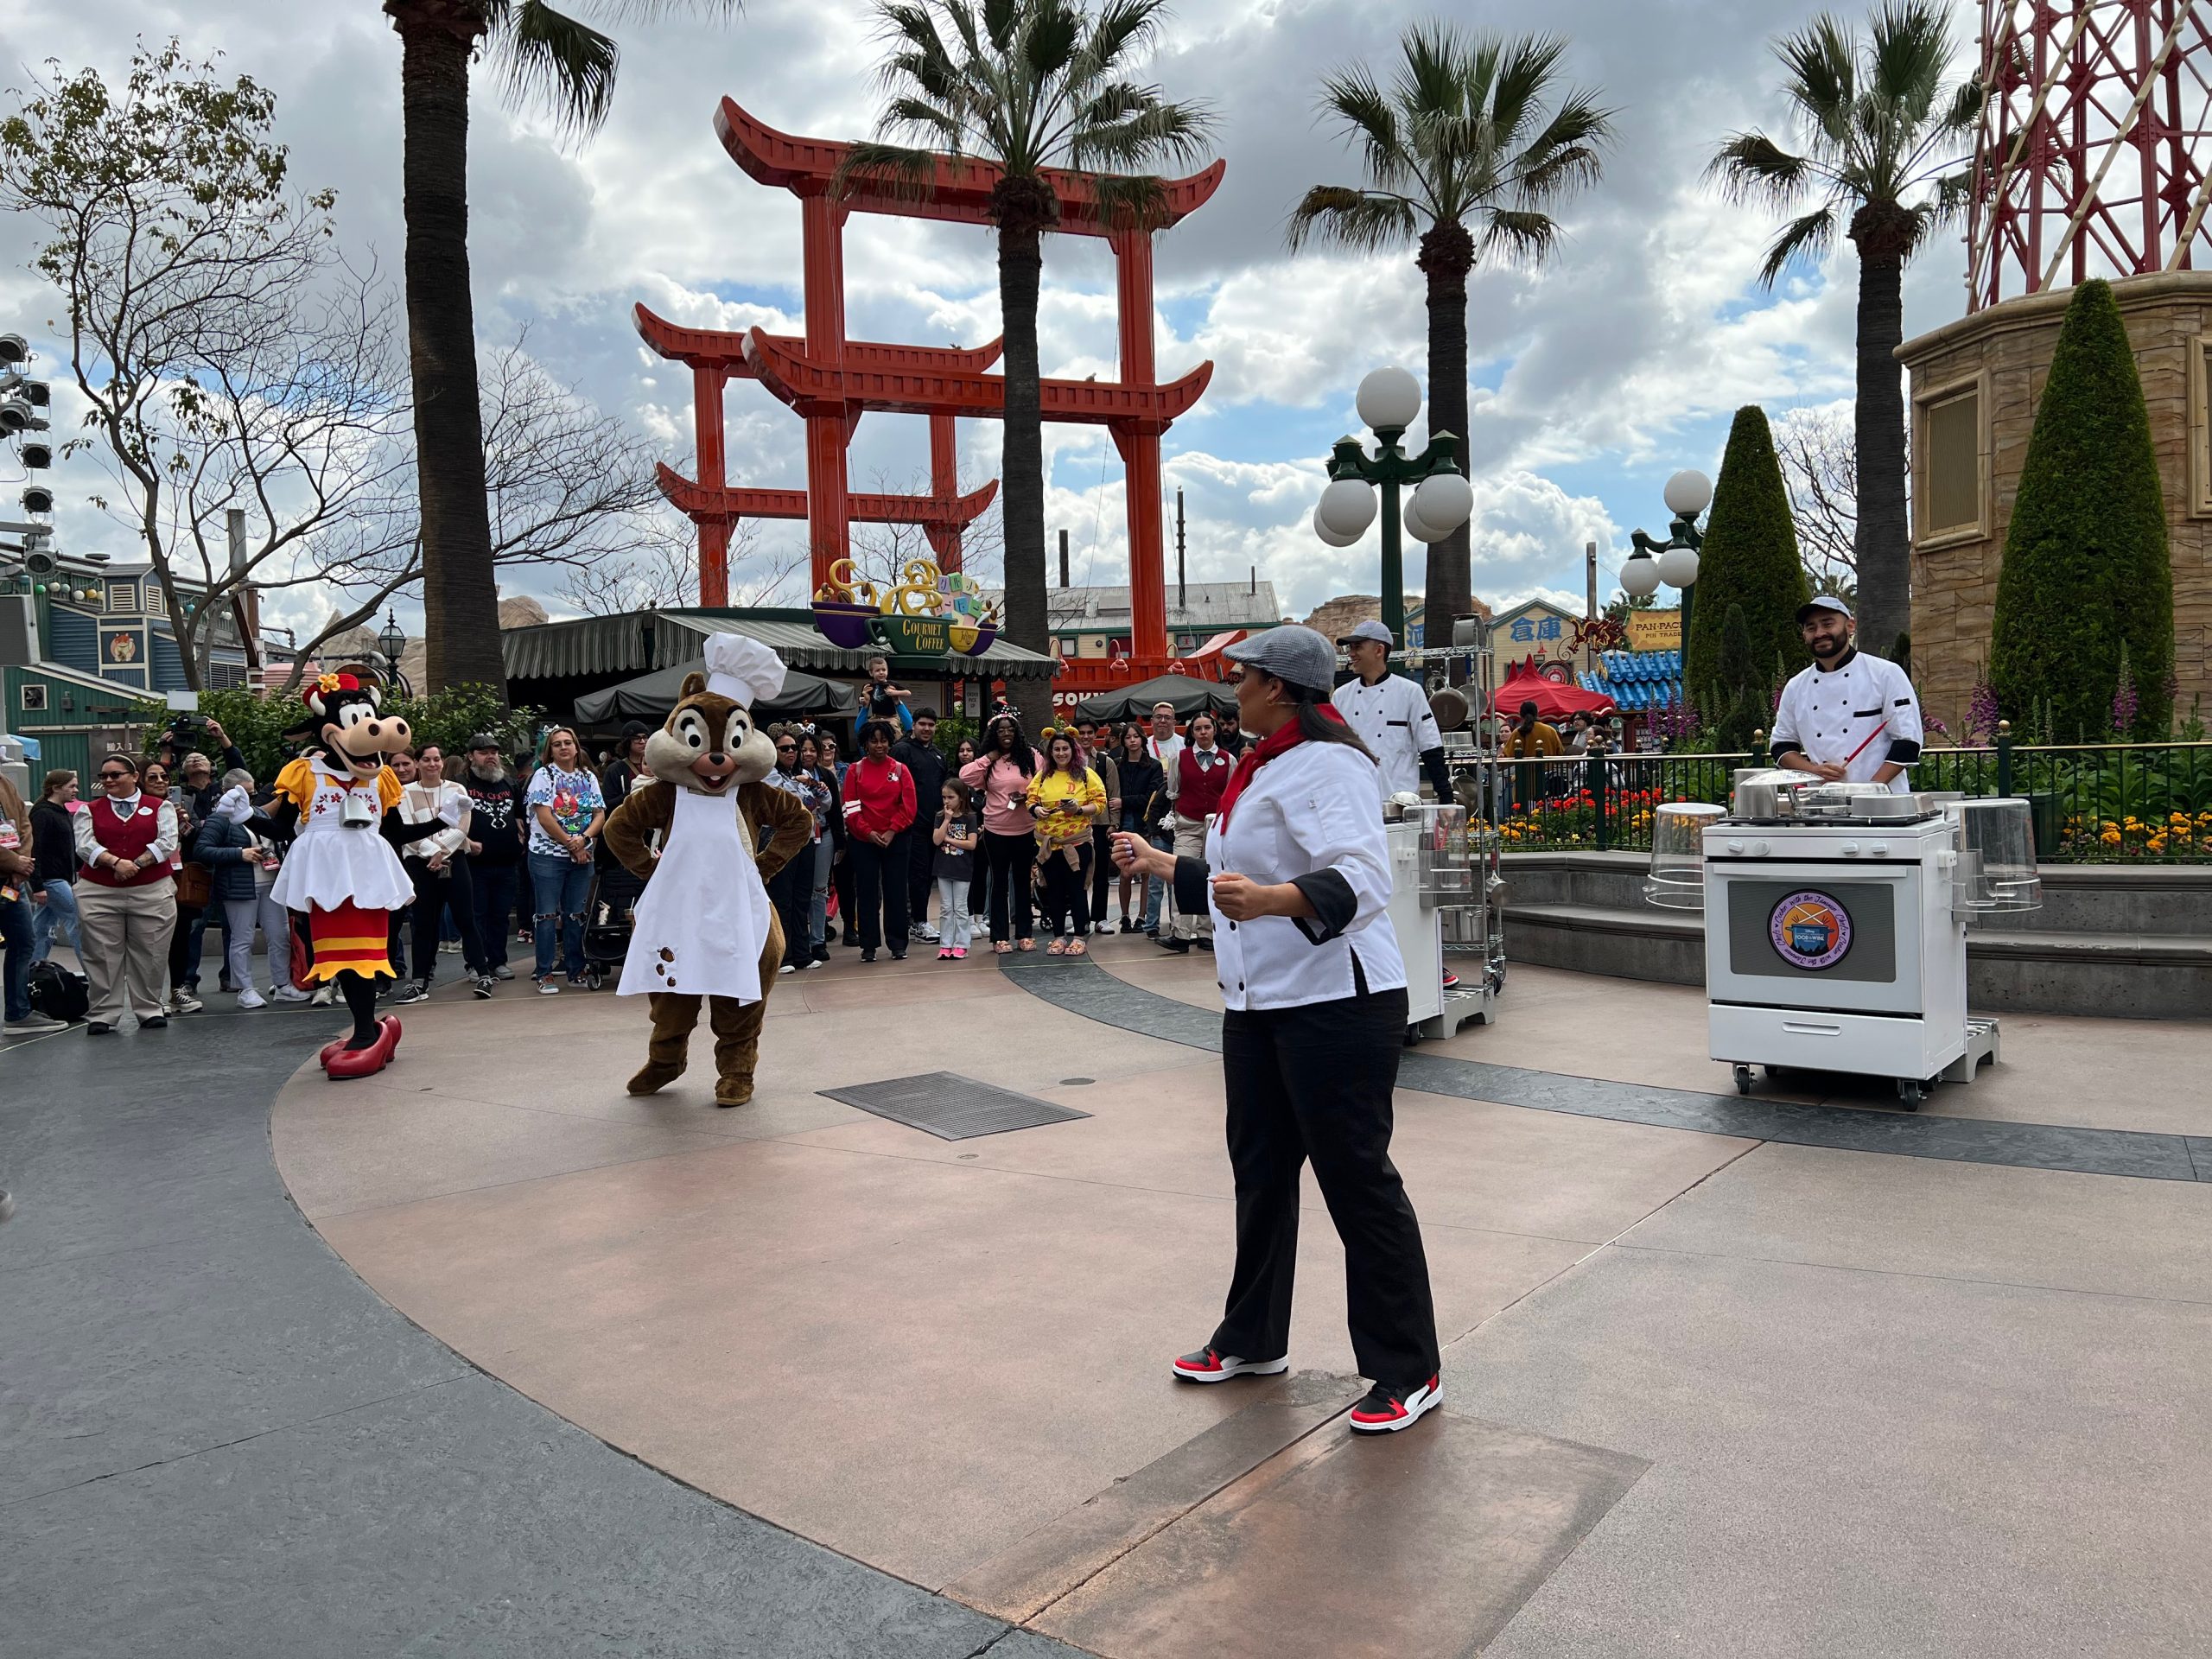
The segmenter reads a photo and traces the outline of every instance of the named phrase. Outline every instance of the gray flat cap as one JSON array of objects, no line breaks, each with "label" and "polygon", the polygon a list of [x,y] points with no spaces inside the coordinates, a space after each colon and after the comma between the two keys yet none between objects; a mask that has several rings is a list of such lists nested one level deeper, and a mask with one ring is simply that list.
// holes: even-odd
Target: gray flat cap
[{"label": "gray flat cap", "polygon": [[1827,594],[1814,597],[1797,609],[1796,620],[1801,625],[1817,611],[1833,611],[1850,620],[1853,615],[1848,605],[1840,598]]},{"label": "gray flat cap", "polygon": [[1339,645],[1347,645],[1356,640],[1370,640],[1382,643],[1388,646],[1395,644],[1389,631],[1379,620],[1369,619],[1361,621],[1338,641]]},{"label": "gray flat cap", "polygon": [[1318,631],[1300,626],[1289,625],[1267,629],[1224,649],[1223,655],[1230,660],[1249,664],[1290,684],[1326,693],[1334,683],[1338,653],[1329,640]]}]

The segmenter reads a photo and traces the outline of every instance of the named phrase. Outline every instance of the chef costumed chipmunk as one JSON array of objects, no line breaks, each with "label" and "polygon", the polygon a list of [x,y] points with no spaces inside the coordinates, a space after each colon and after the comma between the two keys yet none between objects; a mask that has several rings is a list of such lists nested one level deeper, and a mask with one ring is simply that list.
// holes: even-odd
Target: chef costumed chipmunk
[{"label": "chef costumed chipmunk", "polygon": [[270,891],[276,902],[306,921],[311,961],[299,978],[308,983],[334,982],[354,1018],[353,1033],[326,1046],[319,1058],[333,1080],[371,1076],[390,1063],[402,1034],[397,1018],[376,1014],[377,980],[394,977],[387,950],[391,913],[413,901],[413,887],[395,848],[420,831],[405,824],[398,810],[402,789],[386,760],[409,747],[412,733],[404,719],[381,713],[378,682],[372,671],[358,667],[316,677],[302,694],[307,717],[286,734],[308,747],[277,774],[269,818],[277,836],[297,830]]},{"label": "chef costumed chipmunk", "polygon": [[707,998],[715,1042],[717,1106],[737,1107],[751,1100],[766,996],[784,955],[785,939],[764,881],[811,844],[812,816],[795,796],[763,782],[776,764],[773,741],[754,724],[751,708],[783,688],[785,666],[769,647],[743,636],[717,633],[705,642],[706,674],[690,673],[663,728],[646,740],[643,764],[651,781],[637,784],[606,822],[604,844],[647,885],[633,912],[633,929],[617,995],[647,995],[653,1016],[647,1064],[627,1082],[628,1093],[651,1095],[685,1070],[690,1037]]}]

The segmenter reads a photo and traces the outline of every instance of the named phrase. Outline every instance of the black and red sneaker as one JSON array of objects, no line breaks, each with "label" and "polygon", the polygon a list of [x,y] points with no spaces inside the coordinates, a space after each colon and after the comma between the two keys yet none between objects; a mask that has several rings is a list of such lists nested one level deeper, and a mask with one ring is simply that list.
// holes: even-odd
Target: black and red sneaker
[{"label": "black and red sneaker", "polygon": [[1377,1433],[1395,1432],[1408,1427],[1441,1402],[1440,1374],[1408,1391],[1402,1391],[1377,1382],[1350,1414],[1350,1427],[1354,1433]]},{"label": "black and red sneaker", "polygon": [[1251,1360],[1222,1354],[1211,1346],[1193,1353],[1180,1356],[1173,1362],[1173,1376],[1183,1381],[1201,1383],[1220,1382],[1239,1376],[1265,1376],[1281,1374],[1289,1369],[1287,1355],[1270,1360]]}]

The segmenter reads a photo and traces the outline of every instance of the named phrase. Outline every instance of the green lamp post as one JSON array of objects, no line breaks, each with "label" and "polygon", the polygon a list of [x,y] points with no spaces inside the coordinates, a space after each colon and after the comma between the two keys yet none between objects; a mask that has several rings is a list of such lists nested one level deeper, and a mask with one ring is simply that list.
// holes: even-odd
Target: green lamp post
[{"label": "green lamp post", "polygon": [[1698,576],[1703,535],[1696,521],[1713,500],[1713,486],[1702,473],[1687,469],[1673,475],[1664,486],[1663,499],[1673,516],[1669,540],[1658,543],[1640,529],[1632,532],[1632,552],[1618,575],[1622,589],[1634,598],[1649,598],[1663,583],[1680,590],[1682,621],[1681,650],[1688,651],[1694,584]]},{"label": "green lamp post", "polygon": [[[1456,466],[1456,434],[1433,432],[1426,448],[1416,456],[1407,455],[1402,441],[1422,405],[1419,383],[1404,369],[1389,366],[1364,377],[1357,393],[1357,410],[1377,440],[1372,454],[1357,436],[1346,435],[1334,444],[1327,468],[1331,482],[1325,489],[1313,517],[1316,534],[1328,546],[1348,547],[1361,540],[1379,514],[1381,520],[1381,619],[1399,648],[1406,645],[1402,537],[1407,534],[1427,544],[1440,541],[1469,520],[1473,503],[1471,486]],[[1410,486],[1410,494],[1402,501],[1401,490]]]}]

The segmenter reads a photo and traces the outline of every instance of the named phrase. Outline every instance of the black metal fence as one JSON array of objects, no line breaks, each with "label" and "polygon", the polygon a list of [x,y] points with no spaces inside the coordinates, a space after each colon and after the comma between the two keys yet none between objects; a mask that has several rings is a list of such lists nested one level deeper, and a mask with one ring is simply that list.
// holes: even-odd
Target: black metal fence
[{"label": "black metal fence", "polygon": [[[2030,803],[2038,857],[2047,862],[2212,862],[2212,744],[2028,746],[2002,734],[1988,747],[1926,751],[1912,773],[1916,789],[1981,797],[2020,796]],[[1654,809],[1677,800],[1726,804],[1735,769],[1767,764],[1764,749],[1728,754],[1627,754],[1500,761],[1487,807],[1506,851],[1603,850],[1649,851]]]}]

